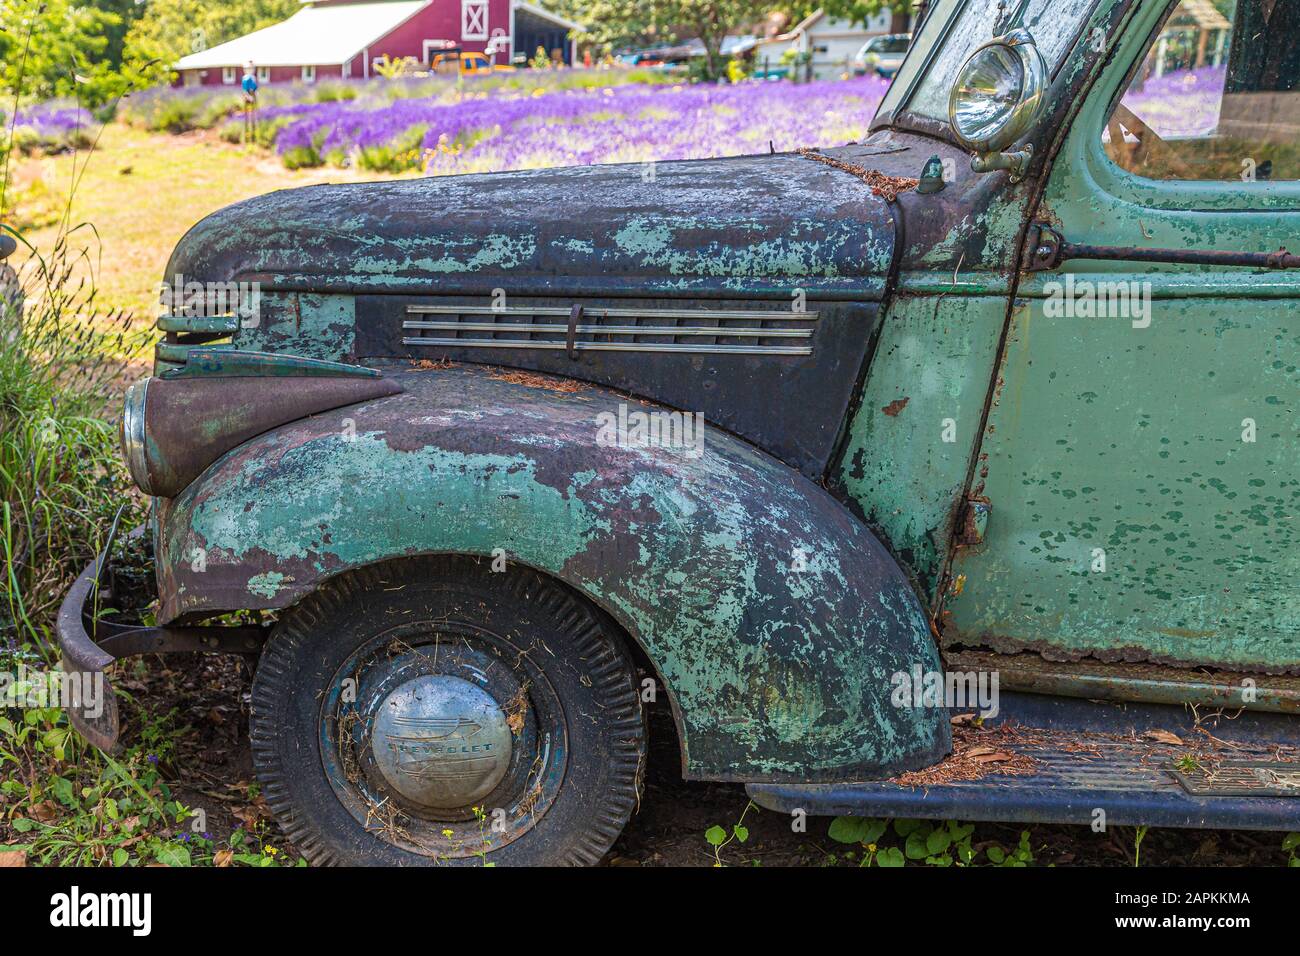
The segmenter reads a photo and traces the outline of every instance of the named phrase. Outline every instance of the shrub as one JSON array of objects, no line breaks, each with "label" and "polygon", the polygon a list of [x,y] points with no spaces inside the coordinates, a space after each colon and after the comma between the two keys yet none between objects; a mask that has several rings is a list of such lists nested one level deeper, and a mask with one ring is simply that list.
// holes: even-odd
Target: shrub
[{"label": "shrub", "polygon": [[382,144],[360,147],[357,163],[360,168],[370,171],[379,172],[397,173],[421,169],[423,160],[423,141],[428,129],[428,124],[416,124],[392,140]]}]

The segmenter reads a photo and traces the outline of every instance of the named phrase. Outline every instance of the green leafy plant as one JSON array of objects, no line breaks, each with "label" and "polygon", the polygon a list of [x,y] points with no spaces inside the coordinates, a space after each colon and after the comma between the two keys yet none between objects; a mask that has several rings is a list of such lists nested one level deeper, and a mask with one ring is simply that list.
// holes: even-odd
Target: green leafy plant
[{"label": "green leafy plant", "polygon": [[745,817],[751,809],[758,810],[751,800],[746,805],[736,823],[731,827],[730,832],[722,826],[714,825],[705,832],[705,840],[712,848],[715,860],[714,867],[721,867],[725,865],[722,860],[721,851],[733,842],[743,844],[747,842],[749,837],[749,830],[744,824]]},{"label": "green leafy plant", "polygon": [[1015,848],[1008,850],[998,845],[988,847],[985,852],[990,862],[997,866],[1010,867],[1026,867],[1034,863],[1035,859],[1030,841],[1030,831],[1021,831],[1020,840]]},{"label": "green leafy plant", "polygon": [[[933,821],[910,819],[885,819],[842,816],[832,820],[827,835],[838,844],[862,848],[859,866],[900,867],[910,863],[941,867],[978,865],[979,854],[983,852],[988,863],[997,866],[1023,867],[1035,862],[1029,831],[1022,832],[1018,845],[1010,851],[995,843],[976,846],[973,842],[976,826],[953,820]],[[858,859],[856,850],[845,853],[847,859]]]},{"label": "green leafy plant", "polygon": [[1140,859],[1141,845],[1148,831],[1149,827],[1145,825],[1136,827],[1134,841],[1134,868],[1140,866]]},{"label": "green leafy plant", "polygon": [[[830,838],[841,844],[861,845],[865,851],[860,866],[898,867],[912,861],[932,866],[971,865],[977,853],[970,844],[975,827],[954,821],[929,821],[903,819],[886,820],[845,816],[833,819],[828,832]],[[893,835],[902,841],[902,846],[882,846],[882,838],[892,829]]]},{"label": "green leafy plant", "polygon": [[1288,867],[1300,867],[1300,832],[1291,832],[1286,835],[1282,844],[1282,849],[1288,852]]}]

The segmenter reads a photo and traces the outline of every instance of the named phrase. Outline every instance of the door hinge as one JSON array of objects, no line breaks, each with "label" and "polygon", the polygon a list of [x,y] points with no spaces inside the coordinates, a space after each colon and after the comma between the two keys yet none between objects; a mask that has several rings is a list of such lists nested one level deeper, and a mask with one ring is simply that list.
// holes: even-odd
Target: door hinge
[{"label": "door hinge", "polygon": [[1061,252],[1064,242],[1060,233],[1044,223],[1035,223],[1030,226],[1025,247],[1023,271],[1042,271],[1056,268],[1062,260]]},{"label": "door hinge", "polygon": [[958,546],[972,546],[982,544],[985,539],[991,510],[991,501],[986,496],[970,496],[964,502],[956,542]]}]

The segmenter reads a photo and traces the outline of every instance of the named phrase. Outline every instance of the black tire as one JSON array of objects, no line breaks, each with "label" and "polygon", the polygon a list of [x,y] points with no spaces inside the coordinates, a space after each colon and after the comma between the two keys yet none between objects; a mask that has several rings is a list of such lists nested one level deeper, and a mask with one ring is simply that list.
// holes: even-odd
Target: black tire
[{"label": "black tire", "polygon": [[[495,574],[488,561],[432,556],[386,563],[331,579],[280,620],[263,653],[253,685],[250,731],[255,768],[270,809],[305,858],[317,865],[589,865],[598,862],[617,838],[638,802],[645,748],[644,721],[631,660],[606,617],[550,579],[516,566]],[[425,777],[454,789],[436,808],[410,798],[409,788],[426,786]],[[487,700],[486,718],[464,718],[466,697],[439,696],[448,686]],[[466,757],[470,742],[505,740],[487,757]],[[495,786],[483,799],[464,800],[469,784],[447,780],[472,776],[476,787]],[[402,736],[413,723],[432,736]],[[401,741],[416,741],[414,757]]]}]

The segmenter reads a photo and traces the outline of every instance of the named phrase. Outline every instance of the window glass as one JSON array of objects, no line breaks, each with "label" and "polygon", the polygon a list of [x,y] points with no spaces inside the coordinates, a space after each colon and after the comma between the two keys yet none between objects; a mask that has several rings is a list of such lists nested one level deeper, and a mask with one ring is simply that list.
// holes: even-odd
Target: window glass
[{"label": "window glass", "polygon": [[1104,149],[1114,162],[1132,172],[1153,179],[1214,180],[1300,179],[1300,0],[1183,0],[1172,10],[1101,134]]}]

